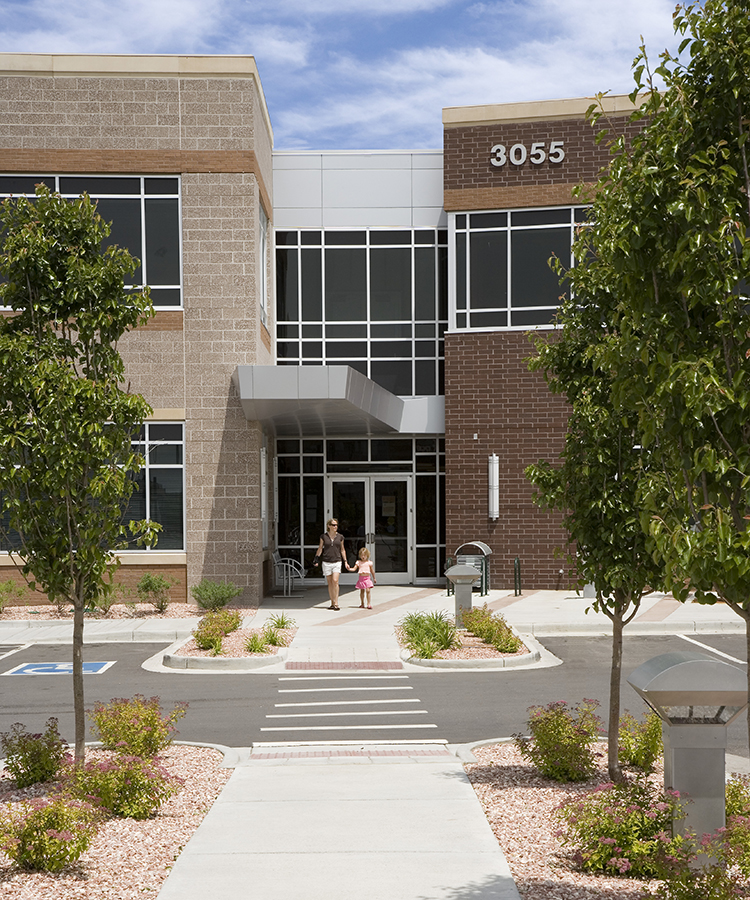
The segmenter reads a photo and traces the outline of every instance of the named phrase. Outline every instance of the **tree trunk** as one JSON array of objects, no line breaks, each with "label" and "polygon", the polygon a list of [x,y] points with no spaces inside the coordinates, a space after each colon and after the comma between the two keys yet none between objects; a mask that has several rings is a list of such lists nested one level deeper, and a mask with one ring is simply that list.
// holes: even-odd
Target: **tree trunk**
[{"label": "tree trunk", "polygon": [[609,701],[608,744],[608,772],[610,780],[615,783],[620,782],[624,780],[619,761],[620,692],[622,660],[623,628],[623,615],[618,612],[611,617],[612,625],[612,646]]},{"label": "tree trunk", "polygon": [[75,766],[83,765],[85,750],[85,717],[82,650],[83,646],[84,616],[84,606],[82,596],[82,591],[78,591],[74,605],[73,642],[73,689],[75,736]]}]

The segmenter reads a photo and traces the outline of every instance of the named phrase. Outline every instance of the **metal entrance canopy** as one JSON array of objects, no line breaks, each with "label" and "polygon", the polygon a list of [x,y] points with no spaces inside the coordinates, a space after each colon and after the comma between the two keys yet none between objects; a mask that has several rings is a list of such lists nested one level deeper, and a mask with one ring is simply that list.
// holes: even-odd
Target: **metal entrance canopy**
[{"label": "metal entrance canopy", "polygon": [[248,420],[261,422],[267,430],[281,436],[408,433],[413,434],[438,434],[444,432],[444,397],[400,398],[349,366],[273,366],[245,365],[236,367],[232,379],[239,392],[241,405]]}]

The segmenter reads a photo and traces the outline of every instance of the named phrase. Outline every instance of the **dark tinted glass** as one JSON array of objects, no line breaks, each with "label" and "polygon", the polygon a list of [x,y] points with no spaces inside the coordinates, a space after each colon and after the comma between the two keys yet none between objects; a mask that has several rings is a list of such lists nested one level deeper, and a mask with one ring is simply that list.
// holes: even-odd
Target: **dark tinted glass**
[{"label": "dark tinted glass", "polygon": [[466,309],[466,234],[456,234],[456,304],[458,309]]},{"label": "dark tinted glass", "polygon": [[303,457],[303,471],[306,473],[323,473],[323,456],[318,457]]},{"label": "dark tinted glass", "polygon": [[416,542],[420,544],[437,543],[437,477],[418,476],[415,478],[416,488]]},{"label": "dark tinted glass", "polygon": [[372,361],[371,366],[371,379],[392,393],[399,395],[412,395],[412,366],[411,361],[396,361],[392,360],[387,362]]},{"label": "dark tinted glass", "polygon": [[456,228],[465,229],[466,227],[466,215],[462,214],[456,216]]},{"label": "dark tinted glass", "polygon": [[374,249],[370,251],[371,315],[371,320],[411,320],[411,250],[394,248],[394,249]]},{"label": "dark tinted glass", "polygon": [[[124,512],[122,521],[126,523],[130,521],[143,521],[146,517],[145,470],[141,469],[137,474],[129,474],[129,479],[134,483],[134,488]],[[139,549],[136,541],[132,540],[129,545],[129,549]],[[161,545],[161,535],[159,535],[159,545]]]},{"label": "dark tinted glass", "polygon": [[177,199],[145,199],[146,259],[146,280],[148,284],[180,284],[179,213]]},{"label": "dark tinted glass", "polygon": [[275,241],[277,246],[281,246],[296,245],[298,233],[295,231],[275,231]]},{"label": "dark tinted glass", "polygon": [[148,433],[150,441],[182,441],[182,424],[150,424]]},{"label": "dark tinted glass", "polygon": [[511,324],[515,326],[526,326],[543,325],[552,323],[557,310],[514,310],[512,313]]},{"label": "dark tinted glass", "polygon": [[168,288],[166,289],[157,287],[152,289],[150,294],[152,302],[155,307],[179,307],[181,304],[181,293],[179,288]]},{"label": "dark tinted glass", "polygon": [[457,314],[456,319],[456,328],[466,328],[466,313]]},{"label": "dark tinted glass", "polygon": [[307,359],[318,359],[322,358],[322,342],[306,341],[302,341],[302,358]]},{"label": "dark tinted glass", "polygon": [[320,321],[322,317],[322,291],[321,250],[303,249],[301,253],[302,263],[302,314],[301,318],[305,321]]},{"label": "dark tinted glass", "polygon": [[[97,203],[97,210],[102,219],[111,223],[110,235],[103,243],[104,247],[115,245],[125,249],[138,260],[142,262],[141,207],[139,199],[99,199]],[[141,265],[132,275],[132,284],[143,284]]]},{"label": "dark tinted glass", "polygon": [[300,479],[296,477],[279,477],[278,482],[278,534],[279,544],[299,545],[300,533]]},{"label": "dark tinted glass", "polygon": [[507,324],[507,312],[498,312],[470,313],[470,327],[474,328],[493,327],[505,327]]},{"label": "dark tinted glass", "polygon": [[298,295],[298,259],[296,250],[277,249],[276,256],[277,302],[277,317],[279,321],[292,321],[297,319],[298,315],[297,299]]},{"label": "dark tinted glass", "polygon": [[436,326],[432,323],[419,323],[415,325],[415,337],[430,338],[435,337],[436,331]]},{"label": "dark tinted glass", "polygon": [[300,451],[300,445],[299,440],[279,439],[276,443],[276,451],[280,454],[298,454]]},{"label": "dark tinted glass", "polygon": [[411,460],[413,455],[412,446],[412,441],[408,439],[384,440],[373,439],[371,443],[371,459],[378,462],[389,461],[402,461]]},{"label": "dark tinted glass", "polygon": [[297,325],[277,325],[277,336],[281,338],[297,338],[299,335],[299,329]]},{"label": "dark tinted glass", "polygon": [[54,177],[29,176],[2,176],[0,179],[0,194],[34,194],[36,185],[42,183],[46,184],[51,190],[55,190],[55,181]]},{"label": "dark tinted glass", "polygon": [[364,245],[366,242],[366,233],[363,231],[344,232],[326,231],[325,236],[325,243],[327,246],[334,245]]},{"label": "dark tinted glass", "polygon": [[418,547],[416,550],[416,576],[419,578],[436,578],[438,574],[438,549],[435,547]]},{"label": "dark tinted glass", "polygon": [[410,244],[412,235],[411,231],[370,231],[370,245],[377,245]]},{"label": "dark tinted glass", "polygon": [[438,303],[438,318],[442,320],[446,320],[448,315],[448,247],[438,247],[438,289],[437,293]]},{"label": "dark tinted glass", "polygon": [[367,342],[341,341],[343,342],[326,342],[326,357],[329,359],[342,359],[350,357],[358,357],[367,358]]},{"label": "dark tinted glass", "polygon": [[361,338],[367,336],[367,324],[347,324],[345,325],[331,324],[326,323],[326,333],[328,337],[335,338]]},{"label": "dark tinted glass", "polygon": [[375,324],[371,326],[371,336],[377,338],[410,338],[412,333],[412,326],[408,323],[389,323],[387,324]]},{"label": "dark tinted glass", "polygon": [[322,325],[304,324],[301,327],[302,337],[307,338],[318,338],[322,337]]},{"label": "dark tinted glass", "polygon": [[107,194],[115,195],[124,194],[140,194],[140,178],[72,177],[60,177],[60,193],[80,195],[85,192],[92,196]]},{"label": "dark tinted glass", "polygon": [[292,474],[299,473],[300,469],[300,456],[280,456],[277,461],[279,474]]},{"label": "dark tinted glass", "polygon": [[280,359],[295,359],[299,357],[299,342],[291,342],[277,341],[277,357]]},{"label": "dark tinted glass", "polygon": [[435,244],[435,234],[434,230],[418,230],[414,232],[414,244]]},{"label": "dark tinted glass", "polygon": [[326,443],[327,457],[330,462],[367,461],[368,457],[368,442],[365,440],[328,440]]},{"label": "dark tinted glass", "polygon": [[417,438],[415,442],[417,453],[436,453],[436,443],[435,439],[427,438]]},{"label": "dark tinted glass", "polygon": [[550,268],[549,261],[551,256],[557,256],[566,268],[570,265],[570,230],[566,228],[534,231],[521,231],[512,233],[511,243],[512,265],[512,281],[511,294],[513,307],[526,306],[557,306],[563,290],[560,284],[560,277]]},{"label": "dark tinted glass", "polygon": [[301,231],[301,245],[321,245],[321,231]]},{"label": "dark tinted glass", "polygon": [[179,192],[179,183],[177,178],[146,178],[144,191],[146,195],[163,194],[177,195]]},{"label": "dark tinted glass", "polygon": [[447,245],[448,239],[448,233],[447,229],[439,229],[438,232],[438,243],[440,244]]},{"label": "dark tinted glass", "polygon": [[470,217],[470,224],[471,228],[492,228],[505,227],[507,223],[507,213],[501,213],[472,214]]},{"label": "dark tinted glass", "polygon": [[417,341],[415,344],[415,357],[430,357],[434,358],[436,354],[435,351],[435,341]]},{"label": "dark tinted glass", "polygon": [[472,309],[502,307],[507,304],[507,245],[505,232],[487,232],[485,233],[473,233],[470,237],[470,305]]},{"label": "dark tinted glass", "polygon": [[415,319],[435,319],[435,248],[415,248],[414,254],[415,274]]},{"label": "dark tinted glass", "polygon": [[554,224],[564,224],[570,222],[570,208],[566,208],[546,210],[539,210],[516,212],[511,212],[511,222],[513,226],[539,225]]},{"label": "dark tinted glass", "polygon": [[410,341],[373,341],[370,345],[371,358],[386,358],[391,357],[410,358],[412,354],[412,345]]},{"label": "dark tinted glass", "polygon": [[307,477],[303,479],[304,491],[304,543],[317,545],[320,536],[325,529],[324,518],[324,481],[322,477]]},{"label": "dark tinted glass", "polygon": [[593,210],[589,207],[583,207],[574,209],[574,219],[576,223],[589,222],[593,220]]},{"label": "dark tinted glass", "polygon": [[325,299],[325,317],[327,321],[365,321],[367,316],[367,299],[366,250],[362,249],[325,250],[326,274]]},{"label": "dark tinted glass", "polygon": [[309,454],[324,454],[324,445],[322,440],[303,440],[302,444],[304,453]]},{"label": "dark tinted glass", "polygon": [[184,548],[183,524],[183,502],[182,469],[156,469],[150,471],[150,517],[162,525],[162,530],[159,535],[158,548],[164,550],[180,550]]},{"label": "dark tinted glass", "polygon": [[151,446],[149,450],[149,463],[152,465],[181,465],[183,461],[183,449],[181,444],[161,445]]},{"label": "dark tinted glass", "polygon": [[417,360],[415,363],[415,395],[421,395],[432,396],[436,394],[436,385],[435,362],[431,360]]}]

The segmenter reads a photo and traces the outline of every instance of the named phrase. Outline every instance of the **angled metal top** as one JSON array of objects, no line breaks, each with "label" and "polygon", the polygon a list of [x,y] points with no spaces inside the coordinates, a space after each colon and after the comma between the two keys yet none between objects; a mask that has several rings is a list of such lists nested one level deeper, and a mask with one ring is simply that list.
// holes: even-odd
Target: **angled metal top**
[{"label": "angled metal top", "polygon": [[238,390],[242,407],[248,420],[260,421],[267,430],[282,436],[317,435],[420,433],[438,433],[444,431],[444,398],[430,398],[401,399],[349,366],[276,366],[242,365],[235,370],[233,381]]}]

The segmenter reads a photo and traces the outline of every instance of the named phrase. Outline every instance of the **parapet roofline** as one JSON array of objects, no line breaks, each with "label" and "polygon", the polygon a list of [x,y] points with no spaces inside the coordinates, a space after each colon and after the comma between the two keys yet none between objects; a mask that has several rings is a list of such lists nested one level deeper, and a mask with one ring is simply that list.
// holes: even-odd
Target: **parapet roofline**
[{"label": "parapet roofline", "polygon": [[[442,122],[446,128],[464,126],[529,122],[568,119],[584,119],[588,108],[598,101],[593,97],[576,98],[443,108]],[[635,106],[628,95],[607,95],[602,97],[602,104],[605,112],[613,116],[626,116],[633,112],[645,99],[645,94]]]},{"label": "parapet roofline", "polygon": [[168,54],[52,54],[30,53],[0,53],[0,75],[26,77],[92,77],[189,78],[254,79],[258,88],[259,97],[269,135],[274,135],[255,58],[250,55],[190,55]]}]

